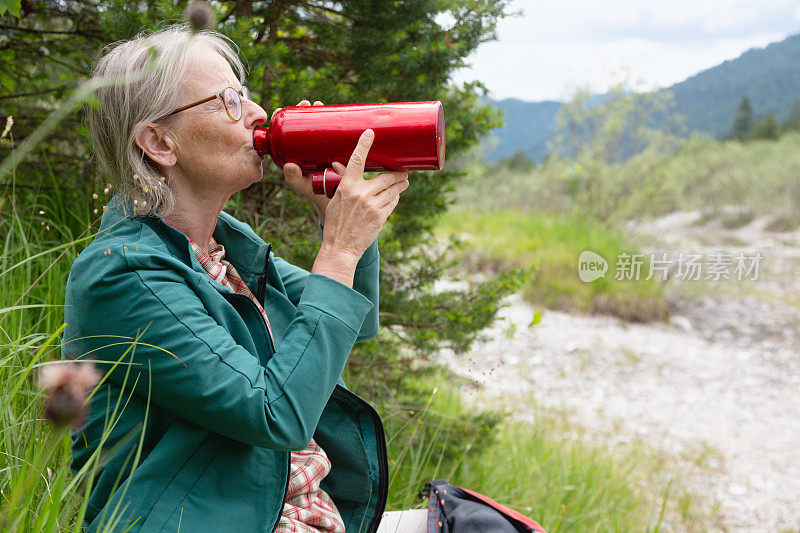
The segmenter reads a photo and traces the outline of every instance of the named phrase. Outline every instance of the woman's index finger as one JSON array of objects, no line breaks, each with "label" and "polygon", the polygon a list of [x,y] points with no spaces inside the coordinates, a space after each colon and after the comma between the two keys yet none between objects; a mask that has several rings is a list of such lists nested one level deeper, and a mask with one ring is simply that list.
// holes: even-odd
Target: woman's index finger
[{"label": "woman's index finger", "polygon": [[368,153],[372,145],[374,138],[374,132],[370,129],[366,129],[361,135],[348,163],[345,175],[345,178],[363,177],[363,173]]}]

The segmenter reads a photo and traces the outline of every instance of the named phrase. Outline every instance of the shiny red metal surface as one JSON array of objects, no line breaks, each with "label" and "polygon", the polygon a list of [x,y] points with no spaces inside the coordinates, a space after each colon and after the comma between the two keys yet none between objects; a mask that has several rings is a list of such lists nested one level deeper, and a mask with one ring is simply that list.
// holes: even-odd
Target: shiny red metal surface
[{"label": "shiny red metal surface", "polygon": [[285,107],[276,113],[268,128],[257,128],[254,134],[254,147],[262,155],[269,154],[277,165],[281,167],[289,162],[297,163],[304,172],[324,171],[334,160],[346,165],[363,131],[371,128],[376,134],[365,165],[366,171],[397,170],[441,170],[444,163],[445,151],[444,116],[441,101],[414,102]]}]

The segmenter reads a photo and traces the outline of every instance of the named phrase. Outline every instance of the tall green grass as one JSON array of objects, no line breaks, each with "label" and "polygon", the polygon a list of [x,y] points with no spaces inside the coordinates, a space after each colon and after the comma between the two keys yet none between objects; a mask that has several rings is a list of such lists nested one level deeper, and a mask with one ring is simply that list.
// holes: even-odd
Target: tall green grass
[{"label": "tall green grass", "polygon": [[[440,238],[454,233],[465,241],[464,260],[479,270],[498,270],[511,267],[534,267],[535,276],[523,289],[524,296],[534,303],[552,308],[612,314],[628,320],[643,321],[662,320],[668,315],[668,307],[663,295],[663,289],[654,279],[646,280],[648,274],[647,265],[642,265],[640,280],[615,280],[615,264],[620,253],[637,253],[624,239],[621,234],[590,218],[573,213],[556,213],[544,210],[526,211],[519,209],[503,209],[484,211],[456,207],[447,212],[441,219],[436,232]],[[605,276],[588,283],[581,281],[578,275],[578,258],[584,250],[594,251],[608,261],[609,267]]]},{"label": "tall green grass", "polygon": [[[39,369],[46,364],[59,364],[60,354],[59,336],[63,327],[63,288],[72,262],[91,237],[88,203],[61,190],[55,180],[48,195],[27,189],[19,191],[10,183],[0,197],[0,234],[3,238],[0,254],[0,395],[2,401],[0,412],[0,488],[4,497],[0,509],[0,529],[25,532],[79,531],[86,500],[77,480],[73,478],[69,466],[71,459],[69,433],[53,428],[43,417],[43,396],[36,386]],[[86,465],[86,471],[95,466],[100,456],[96,454]]]}]

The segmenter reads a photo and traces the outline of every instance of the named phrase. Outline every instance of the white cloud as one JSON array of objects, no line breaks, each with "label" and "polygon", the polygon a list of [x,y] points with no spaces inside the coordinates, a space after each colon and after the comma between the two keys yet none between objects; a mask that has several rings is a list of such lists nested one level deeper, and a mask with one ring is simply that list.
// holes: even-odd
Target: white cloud
[{"label": "white cloud", "polygon": [[700,71],[737,56],[749,48],[760,47],[800,31],[800,12],[795,3],[784,0],[704,0],[674,0],[670,3],[635,0],[608,0],[602,3],[583,0],[565,0],[545,3],[532,0],[518,0],[512,7],[524,9],[524,16],[505,19],[498,24],[498,41],[485,44],[469,59],[473,67],[456,74],[455,81],[482,80],[496,98],[514,97],[529,100],[566,99],[577,86],[589,86],[592,91],[603,92],[627,74],[632,81],[642,80],[641,89],[668,86]]}]

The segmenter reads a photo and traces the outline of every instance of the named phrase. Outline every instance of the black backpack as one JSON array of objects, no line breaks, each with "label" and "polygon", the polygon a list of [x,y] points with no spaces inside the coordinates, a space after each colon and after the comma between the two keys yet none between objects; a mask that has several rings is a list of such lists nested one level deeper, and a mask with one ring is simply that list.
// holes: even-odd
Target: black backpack
[{"label": "black backpack", "polygon": [[427,533],[546,533],[544,529],[534,520],[479,493],[451,484],[442,478],[427,483],[418,495],[422,498],[429,498]]}]

